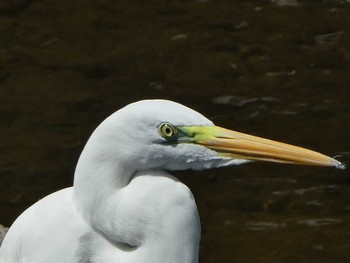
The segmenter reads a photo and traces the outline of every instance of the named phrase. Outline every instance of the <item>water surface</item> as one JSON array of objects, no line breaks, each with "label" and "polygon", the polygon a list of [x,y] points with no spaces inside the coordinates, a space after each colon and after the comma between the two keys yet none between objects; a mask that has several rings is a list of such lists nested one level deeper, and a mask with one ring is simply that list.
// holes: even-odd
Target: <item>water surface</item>
[{"label": "water surface", "polygon": [[[24,209],[47,194],[72,184],[74,168],[80,152],[93,129],[106,117],[119,108],[133,101],[146,98],[168,98],[187,105],[203,113],[218,125],[311,148],[332,156],[343,155],[339,159],[350,164],[350,90],[350,5],[349,1],[152,1],[88,1],[20,0],[16,1],[0,1],[0,188],[0,223],[9,226]],[[301,167],[275,164],[254,163],[241,166],[209,171],[177,173],[178,177],[190,187],[196,198],[202,221],[202,239],[199,262],[350,262],[350,183],[348,170],[338,171],[332,168]]]}]

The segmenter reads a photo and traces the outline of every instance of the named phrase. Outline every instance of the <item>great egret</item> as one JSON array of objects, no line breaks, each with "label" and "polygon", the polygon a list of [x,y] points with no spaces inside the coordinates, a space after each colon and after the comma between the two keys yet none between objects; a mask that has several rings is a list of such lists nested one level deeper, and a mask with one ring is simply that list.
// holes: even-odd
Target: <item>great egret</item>
[{"label": "great egret", "polygon": [[42,199],[26,210],[14,223],[7,234],[0,250],[0,263],[7,263],[79,263],[83,262],[90,263],[191,263],[198,262],[198,253],[200,237],[200,223],[195,201],[189,189],[166,171],[192,169],[198,170],[231,165],[235,165],[254,160],[311,165],[345,167],[339,161],[316,152],[294,146],[233,131],[215,126],[212,122],[200,114],[180,104],[164,100],[145,100],[128,105],[107,118],[94,132],[87,143],[80,157],[75,171],[74,186],[54,193]]}]

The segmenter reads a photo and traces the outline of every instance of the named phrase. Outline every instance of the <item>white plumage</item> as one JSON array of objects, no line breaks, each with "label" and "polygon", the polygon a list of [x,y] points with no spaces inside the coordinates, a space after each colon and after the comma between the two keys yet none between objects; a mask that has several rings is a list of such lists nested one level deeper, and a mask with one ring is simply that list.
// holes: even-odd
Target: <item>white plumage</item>
[{"label": "white plumage", "polygon": [[343,167],[338,161],[312,151],[235,132],[214,126],[212,122],[200,114],[184,106],[171,101],[159,100],[146,100],[131,104],[118,111],[105,120],[94,132],[85,147],[79,159],[74,176],[74,186],[54,193],[39,201],[25,211],[12,225],[0,249],[0,263],[111,263],[197,263],[200,237],[200,224],[195,201],[189,189],[166,171],[172,170],[195,169],[203,169],[243,163],[249,160],[259,160]]}]

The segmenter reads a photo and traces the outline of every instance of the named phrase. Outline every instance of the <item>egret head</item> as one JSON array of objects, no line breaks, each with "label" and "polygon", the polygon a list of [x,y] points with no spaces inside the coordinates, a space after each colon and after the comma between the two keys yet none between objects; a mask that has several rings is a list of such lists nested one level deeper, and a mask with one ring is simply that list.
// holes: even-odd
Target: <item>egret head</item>
[{"label": "egret head", "polygon": [[104,132],[97,132],[93,134],[99,134],[101,143],[109,148],[110,159],[114,157],[133,166],[136,170],[145,169],[164,169],[168,170],[203,169],[238,164],[250,161],[260,160],[274,162],[312,165],[344,167],[341,163],[334,159],[316,152],[302,148],[229,130],[216,126],[209,120],[199,113],[180,104],[164,100],[145,100],[128,105],[106,119],[96,130]]}]

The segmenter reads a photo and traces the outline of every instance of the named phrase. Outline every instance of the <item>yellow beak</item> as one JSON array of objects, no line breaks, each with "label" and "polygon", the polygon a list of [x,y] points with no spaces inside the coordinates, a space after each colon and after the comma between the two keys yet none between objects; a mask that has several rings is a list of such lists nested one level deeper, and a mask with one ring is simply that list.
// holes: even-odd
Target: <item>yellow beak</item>
[{"label": "yellow beak", "polygon": [[327,166],[334,166],[337,168],[344,169],[345,165],[338,161],[332,158],[317,152],[296,146],[291,145],[238,132],[215,126],[198,126],[194,127],[181,127],[179,128],[191,138],[191,142],[202,145],[217,152],[220,156],[234,159],[259,160],[273,162],[308,165]]}]

